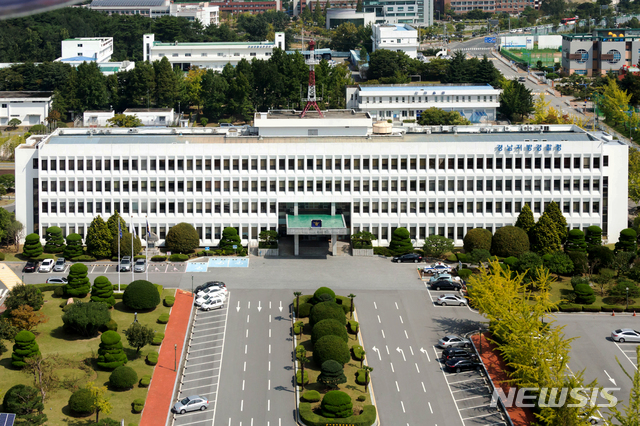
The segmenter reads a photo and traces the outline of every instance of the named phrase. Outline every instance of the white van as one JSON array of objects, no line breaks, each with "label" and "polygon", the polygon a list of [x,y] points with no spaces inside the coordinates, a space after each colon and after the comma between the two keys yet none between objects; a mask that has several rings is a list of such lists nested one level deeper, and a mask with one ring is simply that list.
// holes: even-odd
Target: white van
[{"label": "white van", "polygon": [[212,298],[207,301],[207,302],[202,304],[200,307],[203,310],[207,311],[213,309],[220,309],[224,307],[224,300],[226,299],[219,297],[215,297],[217,298]]}]

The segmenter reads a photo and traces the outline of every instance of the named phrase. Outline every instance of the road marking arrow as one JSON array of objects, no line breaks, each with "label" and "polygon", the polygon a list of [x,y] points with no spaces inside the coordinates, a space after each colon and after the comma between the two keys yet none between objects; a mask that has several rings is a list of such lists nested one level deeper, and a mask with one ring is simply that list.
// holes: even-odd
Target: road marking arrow
[{"label": "road marking arrow", "polygon": [[237,312],[239,312],[240,308],[240,301],[238,301],[238,304],[236,308]]},{"label": "road marking arrow", "polygon": [[606,370],[603,370],[606,375],[607,375],[608,379],[612,382],[614,386],[617,386],[615,380],[611,378],[611,377],[607,372]]},{"label": "road marking arrow", "polygon": [[404,362],[405,360],[406,362],[406,358],[404,354],[404,351],[398,347],[397,348],[396,350],[402,354]]},{"label": "road marking arrow", "polygon": [[280,304],[279,309],[281,313],[283,309],[282,305],[282,301],[280,301]]},{"label": "road marking arrow", "polygon": [[381,362],[381,358],[380,354],[379,349],[374,346],[373,348],[372,346],[372,350],[378,353],[379,359]]},{"label": "road marking arrow", "polygon": [[260,300],[257,308],[259,312],[260,312],[262,308],[261,305],[261,303]]},{"label": "road marking arrow", "polygon": [[427,357],[429,362],[430,362],[430,358],[427,351],[422,347],[420,348],[420,352],[425,354]]}]

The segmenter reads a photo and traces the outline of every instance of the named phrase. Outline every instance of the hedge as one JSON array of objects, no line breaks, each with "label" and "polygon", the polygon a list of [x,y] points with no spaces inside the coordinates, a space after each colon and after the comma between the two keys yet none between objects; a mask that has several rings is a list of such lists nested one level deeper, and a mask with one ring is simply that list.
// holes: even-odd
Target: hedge
[{"label": "hedge", "polygon": [[599,306],[587,305],[583,305],[581,309],[585,312],[599,312],[601,311],[601,307]]},{"label": "hedge", "polygon": [[132,408],[134,412],[138,413],[142,411],[144,407],[145,401],[144,399],[140,398],[136,399],[132,402]]},{"label": "hedge", "polygon": [[[348,342],[348,336],[347,331],[345,326],[338,321],[334,319],[326,319],[321,321],[320,321],[313,326],[311,334],[311,341],[313,345],[322,337],[328,335],[333,335],[339,337],[346,342]],[[299,322],[302,324],[302,321]]]},{"label": "hedge", "polygon": [[158,323],[161,324],[167,324],[169,320],[169,313],[162,313],[157,320]]},{"label": "hedge", "polygon": [[314,304],[325,300],[320,300],[320,296],[323,294],[327,294],[330,295],[332,300],[335,300],[336,296],[334,291],[331,289],[327,287],[319,287],[314,293],[312,301]]},{"label": "hedge", "polygon": [[159,261],[165,261],[167,258],[167,256],[161,255],[156,255],[152,257],[151,260],[152,261],[158,262]]},{"label": "hedge", "polygon": [[33,286],[37,288],[42,292],[49,291],[53,291],[57,288],[61,288],[65,285],[63,284],[49,284],[46,283],[42,284],[32,284]]},{"label": "hedge", "polygon": [[314,390],[308,390],[303,393],[301,397],[301,401],[304,402],[317,402],[321,400],[321,396],[319,392]]},{"label": "hedge", "polygon": [[625,307],[617,305],[603,305],[601,308],[603,312],[613,312],[611,311],[618,312],[624,312],[625,308]]},{"label": "hedge", "polygon": [[463,268],[458,271],[458,276],[462,279],[466,281],[472,274],[472,271],[469,269]]},{"label": "hedge", "polygon": [[82,255],[75,257],[71,258],[71,261],[76,262],[93,262],[97,260],[95,257],[88,255]]},{"label": "hedge", "polygon": [[359,331],[359,324],[357,321],[353,320],[348,320],[348,329],[350,333],[355,334]]},{"label": "hedge", "polygon": [[150,384],[151,379],[151,375],[145,375],[140,379],[139,383],[139,387],[148,387]]},{"label": "hedge", "polygon": [[560,311],[563,312],[578,312],[582,311],[582,305],[572,304],[562,304],[558,305]]},{"label": "hedge", "polygon": [[136,255],[135,257],[134,255],[134,260],[145,259],[146,259],[146,256],[144,255]]},{"label": "hedge", "polygon": [[311,303],[301,303],[299,308],[298,313],[299,318],[304,318],[309,317],[311,309],[314,307]]},{"label": "hedge", "polygon": [[392,257],[393,255],[393,253],[386,247],[373,247],[374,256],[375,255],[387,257]]},{"label": "hedge", "polygon": [[[365,386],[363,385],[367,384],[365,382],[365,377],[366,377],[365,373],[366,373],[364,369],[358,369],[356,375],[356,380],[355,380],[357,384]],[[370,381],[370,376],[369,379]]]},{"label": "hedge", "polygon": [[158,352],[153,351],[149,353],[146,358],[146,362],[150,365],[156,365],[158,362]]},{"label": "hedge", "polygon": [[636,312],[640,313],[640,306],[636,305],[634,306],[630,306],[625,310],[628,312]]},{"label": "hedge", "polygon": [[171,307],[174,305],[175,301],[175,297],[173,296],[167,296],[164,298],[164,302],[163,302],[166,307]]},{"label": "hedge", "polygon": [[354,345],[352,348],[353,358],[356,360],[361,361],[364,357],[365,354],[363,353],[365,352],[362,347],[363,346],[358,345]]},{"label": "hedge", "polygon": [[299,405],[299,414],[303,423],[308,426],[327,426],[328,424],[337,425],[366,426],[370,426],[375,423],[377,414],[376,409],[373,405],[366,405],[363,407],[363,411],[360,415],[339,419],[333,418],[329,419],[316,414],[313,412],[311,403],[307,402],[301,402]]},{"label": "hedge", "polygon": [[155,333],[155,335],[152,344],[153,345],[159,346],[162,342],[164,338],[164,333]]},{"label": "hedge", "polygon": [[175,262],[183,262],[188,260],[189,258],[189,256],[185,254],[174,253],[176,254],[172,254],[169,258],[170,261]]},{"label": "hedge", "polygon": [[341,324],[346,325],[346,316],[341,306],[333,302],[322,302],[313,306],[310,313],[309,322],[312,326],[318,322],[322,320],[331,318],[336,320],[340,322]]},{"label": "hedge", "polygon": [[[301,370],[298,370],[296,373],[296,383],[299,385],[301,385]],[[304,383],[307,384],[309,383],[308,372],[306,369],[304,372]]]}]

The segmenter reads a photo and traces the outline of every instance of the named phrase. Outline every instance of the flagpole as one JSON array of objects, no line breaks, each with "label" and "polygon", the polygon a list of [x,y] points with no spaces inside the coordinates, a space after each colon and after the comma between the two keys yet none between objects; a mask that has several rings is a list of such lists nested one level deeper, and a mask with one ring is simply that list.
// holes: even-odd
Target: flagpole
[{"label": "flagpole", "polygon": [[131,241],[131,254],[132,264],[131,268],[132,278],[132,282],[135,281],[134,276],[134,267],[133,265],[135,257],[133,249],[134,246],[133,241],[136,233],[135,232],[135,227],[133,223],[133,216],[131,216],[131,226],[132,230]]},{"label": "flagpole", "polygon": [[148,273],[149,264],[148,253],[149,236],[148,219],[146,215],[145,215],[147,227],[146,228],[146,243],[145,248],[146,268],[146,278],[147,282],[149,280]]},{"label": "flagpole", "polygon": [[121,287],[120,261],[121,261],[120,257],[120,253],[121,233],[121,229],[120,218],[118,214],[117,218],[118,222],[118,237],[117,235],[118,241],[118,258],[117,262],[118,278],[118,292],[122,291],[120,285]]}]

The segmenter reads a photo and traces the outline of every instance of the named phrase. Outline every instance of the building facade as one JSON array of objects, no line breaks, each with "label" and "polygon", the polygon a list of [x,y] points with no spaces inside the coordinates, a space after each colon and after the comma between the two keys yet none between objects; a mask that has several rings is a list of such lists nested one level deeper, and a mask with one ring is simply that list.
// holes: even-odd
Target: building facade
[{"label": "building facade", "polygon": [[49,113],[52,104],[53,92],[46,92],[28,91],[14,92],[0,91],[0,125],[6,126],[11,119],[18,118],[21,122],[21,126],[30,126],[38,124],[43,124]]},{"label": "building facade", "polygon": [[62,52],[61,61],[67,58],[82,57],[87,57],[98,63],[107,62],[110,60],[114,50],[113,43],[113,37],[103,37],[101,38],[82,38],[66,39],[61,42]]},{"label": "building facade", "polygon": [[231,1],[225,0],[223,1],[217,1],[213,2],[219,9],[220,13],[234,14],[245,13],[249,13],[253,14],[262,13],[270,10],[274,10],[278,11],[282,9],[280,0],[268,1]]},{"label": "building facade", "polygon": [[143,126],[158,126],[163,127],[176,125],[177,115],[175,113],[173,108],[128,108],[122,113],[125,115],[138,117],[141,121]]},{"label": "building facade", "polygon": [[381,120],[391,119],[395,122],[401,122],[405,120],[417,120],[425,109],[435,107],[448,111],[456,111],[473,123],[495,120],[501,91],[489,85],[484,86],[474,85],[401,85],[369,85],[361,84],[346,87],[346,106],[355,110],[368,112],[374,119]]},{"label": "building facade", "polygon": [[640,61],[640,29],[596,29],[590,34],[567,34],[562,36],[562,72],[567,75],[576,74],[591,76],[604,75],[610,72],[617,74],[622,67],[637,65]]},{"label": "building facade", "polygon": [[400,24],[408,24],[420,26],[432,26],[434,21],[434,0],[363,0],[363,11],[370,13],[375,13],[377,23]]},{"label": "building facade", "polygon": [[326,29],[333,29],[344,23],[352,23],[357,27],[362,26],[364,27],[375,22],[375,14],[372,12],[368,13],[364,12],[358,12],[354,9],[340,8],[331,9],[327,10],[325,25]]},{"label": "building facade", "polygon": [[437,5],[442,8],[440,12],[444,12],[444,4],[450,4],[452,11],[459,14],[463,14],[476,9],[492,13],[500,13],[504,12],[515,16],[522,12],[527,6],[537,10],[539,8],[541,0],[452,0],[449,2],[442,1]]},{"label": "building facade", "polygon": [[104,12],[109,14],[132,15],[139,15],[154,18],[165,16],[170,16],[183,17],[192,21],[197,20],[201,22],[203,26],[214,25],[219,25],[219,9],[217,5],[213,5],[208,2],[182,3],[174,3],[170,0],[94,0],[85,7],[90,9]]},{"label": "building facade", "polygon": [[372,38],[373,53],[377,50],[389,50],[403,52],[408,56],[413,59],[417,58],[417,53],[419,46],[418,35],[418,31],[407,24],[373,24],[371,40]]},{"label": "building facade", "polygon": [[628,146],[604,134],[593,134],[571,125],[553,126],[469,126],[425,128],[419,133],[351,137],[227,135],[216,134],[214,129],[114,129],[90,132],[86,129],[59,129],[49,136],[33,136],[16,150],[16,215],[28,231],[44,235],[48,226],[60,226],[65,234],[76,232],[84,237],[95,215],[106,217],[117,211],[144,236],[146,220],[161,246],[169,229],[181,221],[191,223],[199,233],[201,246],[217,246],[225,226],[237,227],[244,244],[256,245],[261,230],[276,230],[286,235],[287,214],[342,215],[350,234],[367,230],[378,237],[376,244],[387,245],[396,227],[407,227],[415,244],[421,246],[426,237],[436,234],[451,238],[459,245],[468,230],[479,226],[493,232],[500,227],[514,224],[523,205],[529,204],[537,220],[551,201],[559,203],[570,229],[600,225],[609,243],[617,241],[620,230],[627,227],[627,196]]},{"label": "building facade", "polygon": [[152,62],[166,57],[172,65],[186,71],[192,66],[220,71],[229,63],[235,67],[243,58],[251,62],[252,58],[267,60],[271,56],[275,47],[285,50],[285,36],[283,32],[276,32],[275,41],[247,42],[223,42],[193,43],[173,42],[169,43],[157,42],[154,34],[144,34],[143,39],[143,56],[144,60]]}]

